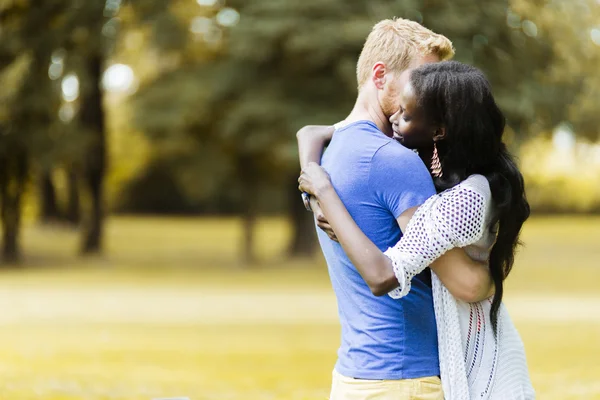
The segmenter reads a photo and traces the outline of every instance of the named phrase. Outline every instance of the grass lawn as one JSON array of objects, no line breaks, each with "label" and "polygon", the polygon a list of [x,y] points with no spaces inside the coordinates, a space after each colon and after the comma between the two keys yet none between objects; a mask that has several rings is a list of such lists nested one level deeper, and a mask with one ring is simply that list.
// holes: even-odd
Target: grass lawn
[{"label": "grass lawn", "polygon": [[[24,268],[0,271],[0,400],[46,399],[51,400],[91,399],[148,400],[159,397],[186,396],[193,400],[208,399],[326,399],[339,338],[335,301],[321,255],[305,261],[284,262],[279,256],[289,235],[288,227],[279,219],[264,219],[258,228],[258,252],[263,262],[250,269],[242,269],[236,262],[237,244],[241,238],[237,219],[165,219],[111,218],[107,231],[107,255],[101,259],[78,259],[73,256],[77,243],[75,233],[61,228],[27,227],[24,231],[24,246],[28,256]],[[507,286],[506,302],[525,342],[530,368],[539,399],[600,399],[600,217],[558,217],[533,219],[527,224],[523,247]]]}]

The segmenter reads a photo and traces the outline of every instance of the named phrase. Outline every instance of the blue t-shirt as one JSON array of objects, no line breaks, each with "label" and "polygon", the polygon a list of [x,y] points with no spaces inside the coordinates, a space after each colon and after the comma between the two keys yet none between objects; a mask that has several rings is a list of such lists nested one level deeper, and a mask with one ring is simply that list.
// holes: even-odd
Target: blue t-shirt
[{"label": "blue t-shirt", "polygon": [[[413,279],[411,291],[406,297],[396,300],[386,295],[381,297],[374,296],[339,244],[329,239],[326,234],[317,228],[320,244],[327,263],[332,284],[337,298],[341,329],[341,345],[338,351],[337,371],[347,377],[367,379],[406,379],[439,375],[439,367],[436,325],[432,297],[430,273],[428,269]],[[422,204],[426,199],[435,194],[435,189],[428,170],[416,154],[381,132],[373,122],[359,121],[337,131],[322,158],[322,166],[326,169],[339,196],[358,225],[369,238],[383,251],[397,243],[402,235],[396,220],[407,209]]]}]

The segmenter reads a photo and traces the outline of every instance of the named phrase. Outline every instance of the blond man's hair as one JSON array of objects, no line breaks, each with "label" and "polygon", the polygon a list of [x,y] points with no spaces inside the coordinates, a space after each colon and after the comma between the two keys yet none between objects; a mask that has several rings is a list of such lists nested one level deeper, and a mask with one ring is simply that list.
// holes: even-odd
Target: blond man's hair
[{"label": "blond man's hair", "polygon": [[383,62],[389,71],[400,73],[409,68],[417,58],[425,56],[436,56],[442,61],[454,57],[454,50],[451,41],[443,35],[437,34],[414,21],[398,18],[381,21],[375,25],[367,38],[360,55],[357,65],[357,79],[359,88],[369,80],[373,66],[378,62]]}]

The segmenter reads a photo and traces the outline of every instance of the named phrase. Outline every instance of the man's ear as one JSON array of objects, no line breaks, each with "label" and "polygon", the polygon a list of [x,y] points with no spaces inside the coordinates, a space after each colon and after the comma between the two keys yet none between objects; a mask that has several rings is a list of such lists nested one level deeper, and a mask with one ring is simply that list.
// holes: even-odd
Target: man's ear
[{"label": "man's ear", "polygon": [[445,127],[442,126],[440,127],[435,128],[433,135],[433,139],[435,141],[433,142],[442,140],[446,138],[446,132]]},{"label": "man's ear", "polygon": [[384,87],[386,81],[386,77],[387,69],[384,63],[382,62],[378,62],[373,66],[372,73],[372,78],[373,82],[377,88],[378,89],[382,90]]}]

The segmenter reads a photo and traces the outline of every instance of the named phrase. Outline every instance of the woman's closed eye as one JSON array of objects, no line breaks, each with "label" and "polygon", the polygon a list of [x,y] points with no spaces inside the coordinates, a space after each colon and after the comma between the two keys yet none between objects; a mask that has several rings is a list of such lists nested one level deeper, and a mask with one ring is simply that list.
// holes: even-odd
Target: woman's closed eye
[{"label": "woman's closed eye", "polygon": [[410,116],[406,114],[406,109],[401,106],[400,107],[399,111],[400,115],[405,122],[408,122],[410,120]]}]

